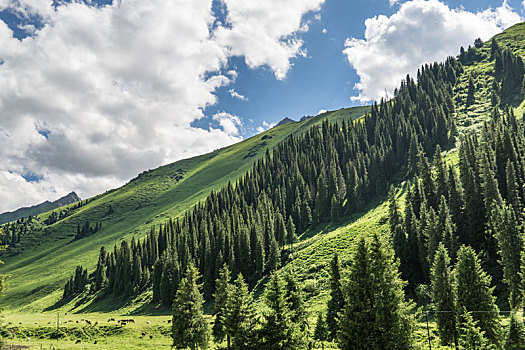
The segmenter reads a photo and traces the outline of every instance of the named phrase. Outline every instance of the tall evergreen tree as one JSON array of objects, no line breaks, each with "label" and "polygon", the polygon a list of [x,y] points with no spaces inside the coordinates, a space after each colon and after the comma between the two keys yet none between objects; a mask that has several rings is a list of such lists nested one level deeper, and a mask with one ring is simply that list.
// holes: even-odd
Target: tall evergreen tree
[{"label": "tall evergreen tree", "polygon": [[314,339],[319,341],[321,344],[322,350],[324,350],[324,342],[329,339],[328,338],[328,328],[326,322],[326,317],[323,312],[319,312],[317,317],[316,326],[314,330]]},{"label": "tall evergreen tree", "polygon": [[503,272],[504,282],[507,284],[509,292],[509,302],[512,309],[520,308],[522,298],[520,288],[520,279],[519,274],[521,270],[521,253],[524,248],[524,242],[522,230],[515,217],[514,211],[506,205],[494,207],[490,219],[490,226],[493,234],[497,239],[499,251],[498,252],[501,258],[500,262],[503,268]]},{"label": "tall evergreen tree", "polygon": [[[213,315],[216,317],[213,325],[212,332],[214,338],[217,343],[221,343],[227,335],[225,328],[225,320],[227,307],[226,306],[230,298],[232,285],[230,283],[231,278],[228,267],[225,263],[219,272],[219,276],[216,282],[216,288],[214,296],[214,308]],[[230,340],[228,336],[228,347],[230,347]]]},{"label": "tall evergreen tree", "polygon": [[[225,332],[231,341],[231,348],[237,350],[252,349],[256,349],[256,327],[257,323],[255,305],[254,307],[253,298],[241,274],[240,273],[232,286],[226,304],[224,318],[224,323]],[[228,341],[228,348],[230,348],[230,341]]]},{"label": "tall evergreen tree", "polygon": [[337,335],[338,330],[339,314],[343,311],[344,303],[344,299],[342,291],[340,267],[338,255],[334,253],[330,266],[330,298],[328,302],[327,309],[327,318],[328,336],[328,340],[333,340]]},{"label": "tall evergreen tree", "polygon": [[439,335],[442,345],[448,345],[457,344],[457,322],[456,299],[452,274],[450,268],[450,259],[447,250],[442,243],[440,244],[435,256],[431,271],[432,300],[436,311],[436,321]]},{"label": "tall evergreen tree", "polygon": [[204,300],[200,291],[201,287],[197,282],[200,277],[197,269],[190,263],[187,269],[184,277],[176,294],[173,304],[172,332],[173,346],[178,349],[185,349],[189,348],[192,350],[208,348],[210,335],[209,325],[203,313],[202,307]]},{"label": "tall evergreen tree", "polygon": [[409,306],[405,301],[403,290],[403,283],[399,275],[392,251],[381,242],[378,235],[374,234],[372,241],[368,246],[362,237],[358,244],[350,269],[347,280],[343,288],[346,301],[338,335],[338,344],[343,349],[410,349],[414,347],[413,331],[415,323],[413,318],[410,314]]},{"label": "tall evergreen tree", "polygon": [[[479,259],[476,255],[475,251],[470,247],[462,246],[458,252],[458,256],[455,270],[455,274],[457,281],[456,285],[457,305],[460,310],[465,310],[466,313],[472,313],[472,317],[483,332],[490,343],[497,347],[500,346],[501,338],[501,328],[499,316],[499,309],[495,303],[495,298],[492,294],[494,288],[489,286],[491,279],[482,268]],[[468,322],[461,316],[460,321],[461,326],[465,327]]]}]

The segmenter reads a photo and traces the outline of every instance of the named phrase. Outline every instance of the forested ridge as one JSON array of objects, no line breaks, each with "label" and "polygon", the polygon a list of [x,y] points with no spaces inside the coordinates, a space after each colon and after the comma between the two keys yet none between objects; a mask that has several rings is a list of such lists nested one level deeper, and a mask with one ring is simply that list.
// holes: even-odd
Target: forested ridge
[{"label": "forested ridge", "polygon": [[449,58],[445,63],[423,66],[419,72],[419,85],[409,76],[402,83],[393,100],[374,105],[370,113],[357,122],[340,124],[324,122],[321,127],[313,127],[303,135],[291,136],[254,164],[253,168],[235,184],[230,184],[221,190],[213,193],[178,220],[170,220],[164,225],[153,229],[145,240],[124,242],[107,252],[102,249],[96,270],[92,277],[91,291],[101,291],[121,296],[133,294],[151,285],[153,289],[153,301],[170,305],[182,275],[190,262],[194,262],[203,277],[205,299],[211,299],[219,269],[225,262],[235,276],[240,272],[252,286],[266,274],[277,269],[285,256],[282,251],[297,241],[297,236],[315,224],[348,215],[359,210],[373,199],[386,194],[394,174],[413,174],[416,170],[415,162],[420,149],[432,154],[437,146],[446,147],[455,134],[452,87],[462,67],[455,58]]},{"label": "forested ridge", "polygon": [[[523,59],[506,45],[494,39],[489,42],[476,41],[474,46],[443,62],[421,66],[415,79],[407,75],[391,99],[372,104],[370,112],[356,121],[324,122],[301,133],[293,134],[268,151],[238,180],[216,190],[182,215],[155,226],[144,237],[121,240],[117,245],[100,247],[97,266],[79,266],[67,282],[58,306],[104,299],[129,300],[144,295],[152,308],[173,306],[173,338],[175,347],[204,347],[211,340],[235,349],[263,348],[296,349],[309,348],[314,338],[322,347],[326,340],[344,349],[416,348],[416,321],[422,312],[436,324],[436,335],[425,335],[448,347],[519,349],[525,338],[521,317],[525,288],[524,219],[525,197],[525,126],[522,116],[515,113],[524,96]],[[335,254],[329,269],[328,292],[314,302],[321,303],[315,328],[293,266],[281,269],[293,261],[300,242],[314,236],[324,224],[342,222],[363,213],[363,208],[384,201],[388,204],[388,215],[379,220],[388,227],[388,235],[368,231],[358,234],[343,265]],[[88,240],[103,227],[98,218],[79,222],[74,241]],[[6,228],[15,245],[20,241],[21,228],[32,224],[23,220]],[[202,311],[204,302],[213,307],[214,325],[210,330]],[[193,338],[186,340],[184,330],[193,327]],[[509,326],[505,328],[502,314],[511,316]],[[484,72],[470,68],[482,61]],[[255,305],[253,288],[262,293]],[[103,215],[114,214],[111,205]]]}]

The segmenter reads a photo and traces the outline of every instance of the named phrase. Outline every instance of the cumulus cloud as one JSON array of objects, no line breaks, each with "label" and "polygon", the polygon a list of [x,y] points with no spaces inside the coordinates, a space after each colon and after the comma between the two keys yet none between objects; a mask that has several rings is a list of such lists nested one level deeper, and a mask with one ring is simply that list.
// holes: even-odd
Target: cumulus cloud
[{"label": "cumulus cloud", "polygon": [[327,110],[325,109],[320,109],[317,114],[318,115],[322,114],[327,112]]},{"label": "cumulus cloud", "polygon": [[243,127],[243,123],[239,117],[225,112],[220,112],[213,115],[213,120],[218,121],[224,132],[229,135],[234,136],[239,135],[239,129]]},{"label": "cumulus cloud", "polygon": [[300,55],[304,56],[305,52],[302,48],[303,42],[297,37],[296,33],[308,30],[308,25],[303,20],[303,14],[313,11],[318,11],[324,0],[292,0],[284,1],[278,0],[252,1],[240,0],[222,0],[227,9],[227,25],[216,30],[214,36],[218,43],[228,47],[230,54],[236,56],[244,56],[246,63],[249,67],[254,68],[267,65],[273,70],[277,79],[284,79],[291,66],[290,59]]},{"label": "cumulus cloud", "polygon": [[257,127],[256,129],[258,133],[260,133],[272,128],[275,127],[276,123],[270,123],[266,121],[263,121],[262,125]]},{"label": "cumulus cloud", "polygon": [[[301,19],[306,12],[317,9],[323,0],[295,1],[296,8],[285,7],[294,24],[290,26],[280,24],[264,27],[269,21],[284,21],[278,5],[272,8],[255,1],[239,3],[227,0],[229,24],[216,28],[216,19],[211,11],[212,0],[190,1],[139,0],[115,1],[112,5],[97,7],[78,2],[63,3],[55,9],[52,0],[0,0],[0,9],[8,9],[21,18],[38,16],[43,25],[33,35],[21,41],[14,38],[12,30],[0,20],[0,120],[0,190],[2,194],[0,212],[60,196],[74,189],[84,198],[120,185],[143,170],[202,153],[239,141],[242,124],[239,117],[220,113],[214,117],[221,127],[208,130],[191,127],[191,122],[203,117],[205,108],[217,103],[216,89],[233,83],[238,72],[227,68],[231,55],[244,56],[250,67],[268,66],[282,79],[290,68],[289,60],[301,52],[301,43],[294,34],[303,29]],[[260,54],[254,53],[241,32],[245,22],[257,22]],[[38,181],[27,181],[21,176],[28,170],[40,176]]]},{"label": "cumulus cloud", "polygon": [[238,99],[242,101],[248,101],[248,98],[245,96],[239,93],[232,88],[232,89],[228,90],[233,99],[234,98]]},{"label": "cumulus cloud", "polygon": [[322,34],[327,34],[327,32],[328,32],[326,28],[323,28],[322,30]]},{"label": "cumulus cloud", "polygon": [[407,73],[414,74],[422,63],[444,60],[448,56],[458,52],[460,46],[467,46],[479,37],[486,40],[511,25],[521,21],[521,17],[509,7],[505,0],[500,7],[475,13],[460,9],[452,9],[438,0],[414,0],[403,3],[397,12],[389,17],[381,15],[365,20],[365,39],[347,38],[343,52],[351,65],[355,68],[359,77],[359,82],[355,85],[358,95],[351,98],[362,103],[387,96],[399,85],[400,81]]}]

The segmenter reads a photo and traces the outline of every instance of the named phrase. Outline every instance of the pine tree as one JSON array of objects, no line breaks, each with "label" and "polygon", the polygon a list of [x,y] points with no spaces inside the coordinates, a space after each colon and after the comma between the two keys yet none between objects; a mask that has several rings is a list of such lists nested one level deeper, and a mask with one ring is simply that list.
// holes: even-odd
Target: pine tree
[{"label": "pine tree", "polygon": [[[216,288],[214,296],[215,303],[214,304],[214,310],[213,314],[215,317],[215,321],[213,325],[212,332],[214,338],[217,343],[221,343],[226,335],[225,324],[226,310],[226,306],[230,297],[231,291],[231,286],[230,281],[231,279],[229,269],[225,263],[221,269],[220,268],[219,276],[216,282]],[[228,337],[228,347],[230,347],[230,340]]]},{"label": "pine tree", "polygon": [[[495,298],[492,294],[494,288],[489,286],[491,278],[482,270],[480,261],[472,247],[462,246],[458,252],[458,256],[455,270],[455,274],[457,281],[456,285],[457,305],[458,309],[463,310],[467,313],[473,313],[472,316],[476,323],[484,333],[489,342],[495,346],[499,346],[501,338],[501,327],[499,317],[499,309],[495,303]],[[460,321],[461,327],[467,327],[467,320],[461,317]]]},{"label": "pine tree", "polygon": [[[224,311],[224,328],[229,340],[231,339],[231,348],[237,350],[251,349],[255,348],[256,342],[256,312],[252,296],[241,274],[239,274],[233,285],[228,296]],[[227,347],[230,348],[230,340]]]},{"label": "pine tree", "polygon": [[470,313],[466,311],[461,315],[462,323],[461,322],[459,341],[461,348],[465,349],[474,350],[479,350],[486,349],[487,341],[484,335],[485,332],[478,327],[478,321],[474,320]]},{"label": "pine tree", "polygon": [[447,251],[442,243],[437,250],[432,267],[431,272],[432,300],[434,304],[436,313],[436,321],[439,335],[442,345],[448,345],[457,344],[457,323],[456,300],[453,279],[450,269],[450,259]]},{"label": "pine tree", "polygon": [[328,329],[328,340],[332,340],[336,338],[338,330],[338,323],[339,313],[343,311],[344,303],[344,299],[342,291],[339,259],[337,254],[335,253],[330,265],[330,298],[328,302],[327,309],[327,321],[326,321]]},{"label": "pine tree", "polygon": [[200,349],[207,349],[209,344],[210,332],[208,323],[203,314],[202,307],[204,300],[200,291],[201,287],[197,282],[200,277],[197,269],[190,263],[187,269],[184,277],[176,294],[173,304],[172,332],[173,346],[178,349],[184,349],[189,348],[193,350]]},{"label": "pine tree", "polygon": [[275,271],[271,276],[266,288],[264,299],[267,309],[263,316],[263,320],[261,328],[261,334],[263,341],[263,348],[271,350],[291,350],[300,348],[297,343],[297,336],[298,328],[296,324],[291,321],[289,303],[286,296],[285,284],[283,280]]},{"label": "pine tree", "polygon": [[328,340],[328,329],[326,321],[326,317],[323,312],[319,312],[317,317],[316,326],[314,330],[314,339],[320,341],[322,349],[324,350],[324,342]]},{"label": "pine tree", "polygon": [[506,205],[501,206],[496,206],[492,211],[490,222],[491,231],[497,240],[499,250],[498,252],[501,258],[500,262],[503,268],[504,281],[507,285],[509,290],[509,302],[512,310],[520,307],[522,298],[520,288],[520,279],[519,274],[521,270],[521,253],[524,248],[524,243],[522,229],[518,224],[513,210]]},{"label": "pine tree", "polygon": [[475,103],[475,86],[472,77],[470,77],[469,80],[468,84],[468,88],[466,102],[466,107],[468,107]]},{"label": "pine tree", "polygon": [[297,325],[296,338],[296,344],[300,347],[306,347],[308,340],[308,317],[301,287],[297,281],[295,274],[293,272],[287,271],[284,276],[286,294],[286,298],[289,304],[291,322]]},{"label": "pine tree", "polygon": [[415,325],[413,317],[410,313],[409,306],[405,301],[403,290],[403,282],[400,278],[393,252],[382,243],[378,235],[374,234],[372,241],[368,246],[362,237],[358,244],[343,291],[346,299],[345,307],[338,334],[338,344],[343,349],[410,349],[414,347],[413,331]]}]

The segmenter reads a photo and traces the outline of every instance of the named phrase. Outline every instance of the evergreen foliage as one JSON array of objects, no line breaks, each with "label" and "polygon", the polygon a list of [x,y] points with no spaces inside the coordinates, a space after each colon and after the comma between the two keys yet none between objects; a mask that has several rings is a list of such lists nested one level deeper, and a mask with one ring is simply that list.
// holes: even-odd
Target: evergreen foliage
[{"label": "evergreen foliage", "polygon": [[403,282],[400,278],[393,253],[390,248],[381,242],[378,235],[374,234],[371,241],[368,245],[361,237],[351,264],[347,279],[343,288],[346,301],[337,339],[339,346],[343,349],[409,349],[414,347],[413,331],[415,326],[413,317],[410,313],[410,305],[404,301]]},{"label": "evergreen foliage", "polygon": [[204,300],[200,290],[201,286],[197,282],[200,277],[197,269],[190,262],[184,277],[181,282],[180,287],[177,291],[173,305],[172,331],[173,347],[180,349],[185,349],[189,348],[193,350],[200,349],[208,349],[210,334],[209,325],[203,314],[202,307]]},{"label": "evergreen foliage", "polygon": [[327,309],[327,320],[326,320],[328,332],[328,340],[332,340],[336,338],[338,330],[339,314],[343,311],[344,305],[344,299],[342,291],[341,280],[340,266],[338,256],[337,254],[334,254],[330,267],[330,298],[328,302]]},{"label": "evergreen foliage", "polygon": [[432,297],[436,313],[436,321],[440,340],[442,345],[450,345],[457,344],[457,311],[453,277],[450,268],[450,260],[447,249],[442,243],[439,246],[433,262],[431,277]]}]

